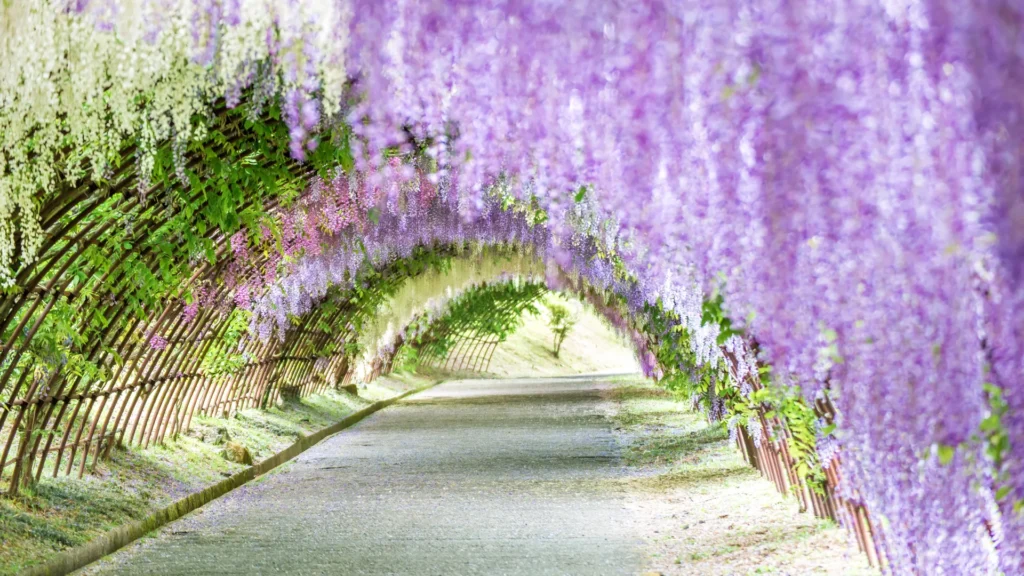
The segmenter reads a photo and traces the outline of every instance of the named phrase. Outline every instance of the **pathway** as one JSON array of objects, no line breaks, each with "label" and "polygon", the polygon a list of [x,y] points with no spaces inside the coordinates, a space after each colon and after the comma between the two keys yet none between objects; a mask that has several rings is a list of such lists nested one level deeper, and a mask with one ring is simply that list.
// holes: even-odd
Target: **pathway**
[{"label": "pathway", "polygon": [[600,393],[609,386],[591,377],[448,382],[378,413],[345,432],[328,439],[284,467],[236,491],[86,570],[87,574],[238,575],[383,574],[452,575],[637,574],[643,559],[637,519],[619,480],[629,473],[620,461],[620,447],[605,415],[610,408]]}]

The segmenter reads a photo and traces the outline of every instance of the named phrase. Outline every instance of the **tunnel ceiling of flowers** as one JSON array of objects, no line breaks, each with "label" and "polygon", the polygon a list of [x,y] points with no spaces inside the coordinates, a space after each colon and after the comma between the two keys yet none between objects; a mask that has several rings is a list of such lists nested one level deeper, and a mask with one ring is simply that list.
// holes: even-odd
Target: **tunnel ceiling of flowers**
[{"label": "tunnel ceiling of flowers", "polygon": [[[864,552],[894,574],[1022,574],[1024,556],[1024,164],[1024,11],[1018,2],[827,0],[396,1],[360,0],[47,0],[0,4],[0,477],[10,493],[44,475],[81,474],[114,443],[149,444],[186,430],[194,413],[231,411],[385,372],[402,346],[442,361],[482,340],[463,360],[477,367],[547,289],[571,292],[588,301],[632,341],[647,376],[694,399],[712,420],[726,420],[738,447],[781,488],[799,495],[813,512],[856,528]],[[382,304],[414,279],[463,266],[477,271],[407,307],[397,331],[366,337]]]}]

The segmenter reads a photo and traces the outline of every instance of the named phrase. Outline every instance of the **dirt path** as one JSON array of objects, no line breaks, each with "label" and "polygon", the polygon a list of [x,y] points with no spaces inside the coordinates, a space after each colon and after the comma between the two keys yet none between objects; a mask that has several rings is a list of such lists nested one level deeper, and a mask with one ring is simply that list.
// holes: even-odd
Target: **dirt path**
[{"label": "dirt path", "polygon": [[862,559],[846,550],[842,533],[796,511],[796,503],[782,498],[740,460],[719,428],[709,427],[699,416],[682,412],[680,403],[648,384],[613,382],[606,378],[564,377],[540,379],[462,381],[447,383],[383,411],[311,449],[289,465],[229,495],[85,571],[89,574],[231,575],[344,574],[474,575],[616,574],[864,574]]}]

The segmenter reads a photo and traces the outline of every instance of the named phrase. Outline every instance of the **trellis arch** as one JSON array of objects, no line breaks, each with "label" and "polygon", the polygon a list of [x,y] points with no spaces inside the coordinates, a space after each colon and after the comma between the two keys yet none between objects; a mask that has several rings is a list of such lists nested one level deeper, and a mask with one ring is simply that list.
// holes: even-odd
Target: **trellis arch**
[{"label": "trellis arch", "polygon": [[[188,242],[205,248],[212,256],[190,271],[189,260],[160,242],[181,233],[172,226],[194,226],[205,218],[191,217],[174,210],[178,197],[203,212],[225,195],[212,195],[210,186],[186,187],[169,175],[152,184],[139,181],[132,162],[134,148],[123,150],[124,163],[103,183],[66,184],[41,207],[42,225],[47,236],[37,259],[17,271],[14,290],[6,292],[0,305],[0,369],[0,436],[3,440],[0,471],[12,466],[10,490],[16,491],[19,479],[41,476],[46,458],[40,458],[33,474],[29,469],[37,452],[48,455],[55,451],[58,464],[66,455],[68,473],[80,451],[79,476],[85,470],[87,453],[101,443],[107,451],[114,442],[138,437],[143,443],[165,436],[169,422],[149,417],[160,411],[150,391],[164,383],[176,383],[175,390],[188,388],[185,376],[227,326],[215,309],[204,310],[196,323],[184,323],[178,314],[183,306],[177,281],[183,278],[182,289],[223,272],[228,241],[224,229],[204,222]],[[215,138],[205,151],[215,159],[222,156],[250,159],[264,181],[280,187],[295,187],[315,172],[312,165],[301,165],[240,128],[245,116],[220,106],[210,124]],[[255,185],[237,193],[236,213],[255,208],[275,210],[274,198],[259,206],[268,186]],[[209,157],[191,153],[184,164],[196,180],[211,173]],[[155,331],[166,333],[174,345],[166,352],[148,348],[142,334]],[[41,328],[58,324],[79,338],[53,343]],[[128,429],[121,422],[141,400],[145,415]],[[102,412],[109,402],[120,407],[101,422],[89,419],[95,408]],[[14,444],[18,429],[28,430],[30,441]],[[223,286],[215,290],[214,298],[221,302],[227,295]],[[141,281],[145,275],[158,280],[145,290]],[[56,424],[66,419],[72,422],[61,433]],[[268,130],[284,130],[268,118]]]},{"label": "trellis arch", "polygon": [[[372,316],[376,303],[397,283],[460,251],[464,240],[414,246],[399,259],[385,257],[382,265],[350,278],[351,285],[334,285],[325,294],[304,296],[309,301],[278,338],[250,341],[245,350],[249,358],[232,370],[208,371],[203,362],[222,348],[226,335],[247,331],[233,314],[239,272],[244,282],[266,273],[275,263],[273,251],[247,255],[246,267],[234,269],[232,238],[239,224],[221,214],[221,221],[186,243],[204,249],[208,256],[190,267],[183,251],[164,252],[159,244],[145,239],[168,225],[166,217],[192,227],[213,220],[207,212],[182,218],[173,201],[175,196],[203,197],[202,210],[231,198],[231,185],[254,184],[255,193],[239,194],[233,214],[253,228],[267,219],[288,217],[290,208],[280,198],[346,161],[345,145],[324,145],[312,163],[303,167],[278,154],[281,166],[275,168],[273,138],[259,141],[268,151],[251,153],[249,140],[241,140],[217,139],[215,154],[237,151],[245,159],[264,159],[271,167],[257,177],[246,171],[217,173],[218,160],[201,155],[188,161],[195,188],[186,188],[171,175],[142,194],[128,192],[133,177],[129,169],[122,174],[121,196],[70,195],[68,202],[93,198],[77,211],[73,206],[47,210],[47,230],[72,239],[47,241],[44,256],[18,274],[30,289],[8,296],[3,303],[5,347],[2,365],[7,371],[0,388],[7,396],[0,419],[0,433],[6,433],[0,468],[9,471],[8,491],[15,492],[21,483],[40,478],[49,462],[52,474],[76,472],[81,475],[118,441],[147,446],[186,429],[195,412],[223,412],[266,405],[281,396],[311,394],[351,376],[356,330],[336,330],[337,326]],[[605,316],[630,333],[643,354],[665,347],[686,351],[690,347],[649,321],[661,312],[644,304],[644,296],[635,279],[608,275],[609,256],[593,238],[581,236],[573,241],[571,261],[556,267],[557,282],[595,303]],[[849,518],[863,550],[876,560],[869,522],[863,507],[837,497],[838,473],[833,467],[819,495],[796,471],[797,463],[782,440],[756,445],[742,427],[736,437],[745,457],[784,493],[794,492],[819,517]],[[508,327],[535,298],[511,299],[454,323],[428,322],[422,338],[428,362],[447,367],[484,367],[499,339],[492,336]],[[111,371],[106,378],[67,374],[63,364],[48,373],[34,370],[44,356],[27,354],[41,325],[64,305],[87,293],[104,319],[86,341],[65,347],[88,350],[86,358]],[[537,250],[512,219],[477,236],[473,241],[521,250]],[[112,224],[89,221],[90,213],[115,209],[136,222],[131,231],[127,258],[121,250],[124,234],[106,238]],[[204,304],[189,321],[183,312],[190,305],[183,295],[196,285],[211,287]],[[397,346],[370,363],[369,379],[390,370]],[[167,278],[150,290],[138,290],[131,282],[143,275]],[[762,410],[756,417],[762,430],[787,429],[778,417],[766,418]],[[680,365],[678,359],[651,357],[664,371]],[[101,247],[120,257],[116,260],[88,257]],[[229,125],[239,112],[226,111],[212,123]],[[487,285],[469,294],[497,301]],[[178,287],[168,269],[186,273]],[[215,176],[202,188],[196,183],[203,174]],[[679,319],[661,315],[660,323],[679,324]],[[82,325],[93,318],[82,316],[71,320]],[[142,267],[131,268],[135,252]],[[267,297],[275,285],[265,284]]]},{"label": "trellis arch", "polygon": [[[15,414],[4,431],[5,458],[0,459],[9,479],[9,490],[14,493],[22,482],[40,477],[49,462],[53,475],[75,471],[81,476],[90,457],[93,464],[116,443],[136,443],[144,447],[187,429],[195,412],[220,414],[250,407],[264,407],[284,395],[305,396],[350,379],[357,355],[352,348],[359,334],[355,328],[377,312],[379,304],[403,282],[432,266],[440,266],[463,248],[459,246],[424,247],[408,258],[393,261],[381,270],[367,269],[365,279],[374,282],[358,291],[337,286],[313,310],[299,318],[283,337],[260,342],[253,340],[242,364],[218,372],[205,369],[203,363],[232,327],[230,315],[216,314],[216,308],[202,312],[190,323],[183,322],[180,316],[159,332],[167,339],[165,348],[149,348],[144,339],[129,343],[124,364],[118,365],[109,380],[84,392],[76,390],[78,382],[65,378],[53,394],[42,394],[37,386],[28,389],[24,396],[5,403],[4,416]],[[390,369],[391,357],[372,358],[369,380]]]},{"label": "trellis arch", "polygon": [[[238,317],[237,288],[250,282],[268,292],[273,282],[255,282],[281,267],[280,243],[287,230],[274,230],[264,250],[246,255],[242,266],[232,255],[238,230],[259,230],[301,212],[310,182],[337,174],[338,167],[352,166],[345,138],[326,139],[304,164],[293,160],[287,150],[287,130],[274,108],[257,115],[252,107],[228,108],[223,102],[207,117],[195,119],[209,133],[206,142],[181,152],[168,142],[158,149],[152,182],[139,181],[133,146],[122,150],[119,166],[102,182],[68,180],[39,209],[45,238],[37,258],[16,270],[14,286],[0,300],[0,470],[10,493],[45,473],[84,473],[90,460],[93,464],[116,443],[151,444],[186,429],[195,411],[227,411],[266,404],[278,393],[308,394],[327,385],[317,374],[346,374],[355,333],[335,334],[325,329],[344,320],[349,324],[373,313],[371,304],[399,282],[476,243],[528,250],[520,228],[479,229],[477,237],[460,236],[457,214],[435,200],[423,200],[423,217],[455,235],[433,234],[431,242],[407,245],[400,253],[366,254],[367,263],[379,258],[378,266],[345,271],[351,283],[361,283],[357,297],[338,287],[279,338],[247,339],[242,364],[230,370],[203,365],[223,350],[226,335],[234,342],[251,328]],[[384,228],[365,222],[370,206],[357,206],[364,227]],[[196,306],[196,291],[203,291],[202,306]]]}]

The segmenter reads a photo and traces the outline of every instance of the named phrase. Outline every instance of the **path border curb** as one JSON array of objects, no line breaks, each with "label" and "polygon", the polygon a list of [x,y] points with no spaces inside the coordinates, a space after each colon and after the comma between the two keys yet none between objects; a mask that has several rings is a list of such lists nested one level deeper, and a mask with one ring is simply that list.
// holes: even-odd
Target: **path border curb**
[{"label": "path border curb", "polygon": [[82,545],[62,551],[57,556],[38,566],[28,568],[20,572],[20,576],[62,576],[84,567],[126,546],[150,532],[186,515],[289,461],[325,439],[357,423],[376,412],[410,396],[438,385],[441,381],[407,391],[387,399],[375,402],[335,423],[309,435],[300,437],[291,445],[274,455],[211,486],[180,499],[140,520],[112,529]]}]

